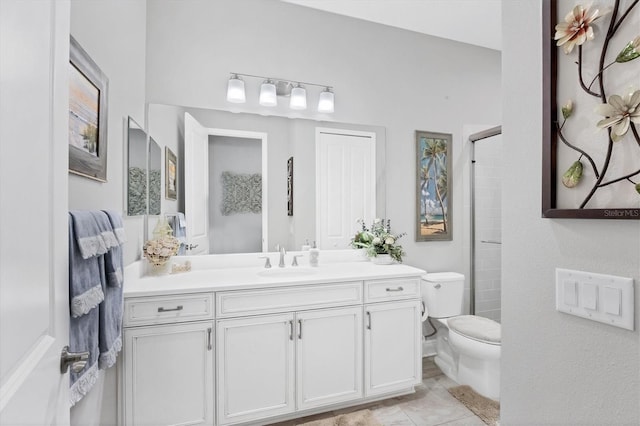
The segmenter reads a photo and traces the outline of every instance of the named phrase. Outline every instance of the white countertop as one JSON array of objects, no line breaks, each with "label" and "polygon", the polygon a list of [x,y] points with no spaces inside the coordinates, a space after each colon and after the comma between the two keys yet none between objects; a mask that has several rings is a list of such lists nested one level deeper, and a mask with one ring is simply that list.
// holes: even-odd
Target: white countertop
[{"label": "white countertop", "polygon": [[250,289],[274,287],[369,280],[374,279],[418,277],[426,272],[421,269],[401,264],[383,265],[377,265],[367,261],[341,263],[337,262],[322,264],[315,268],[307,266],[292,267],[288,265],[282,269],[277,266],[268,269],[261,267],[239,267],[198,269],[187,272],[157,276],[131,277],[125,277],[124,290],[124,297],[130,297],[185,293]]}]

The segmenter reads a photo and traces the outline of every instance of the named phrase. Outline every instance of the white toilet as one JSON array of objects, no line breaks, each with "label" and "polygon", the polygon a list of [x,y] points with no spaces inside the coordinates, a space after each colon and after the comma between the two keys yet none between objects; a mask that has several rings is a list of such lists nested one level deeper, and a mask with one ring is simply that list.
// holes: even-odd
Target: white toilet
[{"label": "white toilet", "polygon": [[450,378],[460,384],[469,385],[478,393],[493,400],[499,400],[501,337],[501,324],[488,318],[472,315],[462,315],[464,295],[464,275],[452,272],[426,273],[422,278],[422,296],[425,307],[424,321],[429,317],[436,320],[437,332],[435,364]]}]

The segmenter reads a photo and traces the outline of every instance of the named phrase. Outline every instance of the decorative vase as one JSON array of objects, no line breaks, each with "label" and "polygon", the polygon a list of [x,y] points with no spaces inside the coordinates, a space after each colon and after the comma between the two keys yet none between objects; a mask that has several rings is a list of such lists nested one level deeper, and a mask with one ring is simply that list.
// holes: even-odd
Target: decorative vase
[{"label": "decorative vase", "polygon": [[388,254],[378,254],[377,256],[373,257],[371,257],[371,262],[378,265],[388,265],[393,263],[393,258]]},{"label": "decorative vase", "polygon": [[360,249],[356,249],[357,256],[357,260],[360,261],[367,261],[369,260],[366,249],[362,248],[358,248]]},{"label": "decorative vase", "polygon": [[171,263],[170,259],[162,263],[158,262],[154,263],[148,261],[148,271],[149,275],[159,276],[160,275],[166,275],[170,273],[171,267]]}]

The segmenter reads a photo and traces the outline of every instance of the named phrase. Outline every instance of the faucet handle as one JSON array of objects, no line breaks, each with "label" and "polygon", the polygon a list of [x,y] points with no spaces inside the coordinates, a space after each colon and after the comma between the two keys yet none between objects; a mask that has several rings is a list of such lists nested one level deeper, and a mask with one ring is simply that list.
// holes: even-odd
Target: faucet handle
[{"label": "faucet handle", "polygon": [[264,268],[271,268],[272,266],[270,262],[270,260],[269,256],[259,256],[260,259],[266,259],[265,262]]},{"label": "faucet handle", "polygon": [[299,257],[303,257],[305,256],[301,254],[299,255],[294,255],[293,258],[292,265],[290,266],[298,266],[297,258]]}]

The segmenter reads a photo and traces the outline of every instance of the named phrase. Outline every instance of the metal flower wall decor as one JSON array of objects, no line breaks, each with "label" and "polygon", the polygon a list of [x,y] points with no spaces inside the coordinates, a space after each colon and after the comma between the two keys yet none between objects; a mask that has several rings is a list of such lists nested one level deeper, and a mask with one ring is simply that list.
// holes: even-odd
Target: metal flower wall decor
[{"label": "metal flower wall decor", "polygon": [[545,44],[544,60],[549,75],[545,75],[545,123],[548,132],[544,150],[543,197],[543,216],[548,217],[568,217],[640,219],[640,132],[640,53],[640,0],[620,0],[581,4],[566,0],[545,1],[545,33],[550,37]]}]

